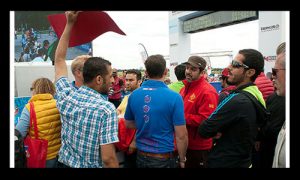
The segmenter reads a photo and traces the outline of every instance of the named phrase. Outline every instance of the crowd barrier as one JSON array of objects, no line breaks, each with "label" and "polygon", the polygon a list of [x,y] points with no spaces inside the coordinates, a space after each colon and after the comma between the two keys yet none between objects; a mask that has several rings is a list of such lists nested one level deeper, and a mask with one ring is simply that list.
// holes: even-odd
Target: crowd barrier
[{"label": "crowd barrier", "polygon": [[[29,96],[25,96],[23,97],[16,97],[14,98],[15,110],[16,114],[15,112],[15,118],[14,122],[15,124],[16,125],[19,119],[24,107],[28,102],[30,98]],[[210,84],[215,88],[218,93],[222,90],[221,83],[219,82],[211,82]],[[128,93],[130,92],[122,92],[122,98],[126,95],[130,94]],[[106,97],[107,99],[107,96]],[[56,100],[56,97],[55,98]]]}]

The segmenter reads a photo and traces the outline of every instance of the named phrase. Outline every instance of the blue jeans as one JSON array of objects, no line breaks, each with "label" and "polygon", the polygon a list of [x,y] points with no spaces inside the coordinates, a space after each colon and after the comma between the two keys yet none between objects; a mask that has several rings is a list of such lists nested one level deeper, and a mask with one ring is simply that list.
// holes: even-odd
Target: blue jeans
[{"label": "blue jeans", "polygon": [[56,167],[57,168],[70,168],[70,167],[58,161],[57,160]]},{"label": "blue jeans", "polygon": [[134,154],[129,154],[129,155],[125,153],[124,156],[124,168],[136,168],[136,164],[137,152],[132,153]]},{"label": "blue jeans", "polygon": [[46,168],[55,168],[58,160],[57,156],[56,158],[52,159],[46,161]]},{"label": "blue jeans", "polygon": [[137,157],[136,164],[137,168],[176,168],[178,167],[175,156],[167,159],[154,157],[153,157],[141,155],[142,154],[137,153]]}]

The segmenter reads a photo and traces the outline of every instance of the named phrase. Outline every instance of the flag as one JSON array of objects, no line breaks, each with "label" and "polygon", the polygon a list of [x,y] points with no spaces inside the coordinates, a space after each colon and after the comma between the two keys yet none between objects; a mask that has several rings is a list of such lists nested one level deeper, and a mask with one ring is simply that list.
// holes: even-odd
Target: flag
[{"label": "flag", "polygon": [[[117,25],[111,18],[107,13],[100,11],[83,11],[85,12],[80,12],[78,15],[77,20],[72,29],[69,43],[69,47],[73,47],[76,46],[90,42],[102,34],[106,32],[111,31],[122,35],[126,35]],[[63,14],[59,14],[51,15],[48,16],[48,19],[51,25],[56,33],[58,37],[58,39],[60,38],[64,30],[66,23],[66,17],[64,13]]]},{"label": "flag", "polygon": [[52,65],[54,65],[55,55],[56,50],[58,45],[59,39],[58,39],[54,41],[49,47],[44,60],[46,61],[49,56],[51,60],[52,61]]}]

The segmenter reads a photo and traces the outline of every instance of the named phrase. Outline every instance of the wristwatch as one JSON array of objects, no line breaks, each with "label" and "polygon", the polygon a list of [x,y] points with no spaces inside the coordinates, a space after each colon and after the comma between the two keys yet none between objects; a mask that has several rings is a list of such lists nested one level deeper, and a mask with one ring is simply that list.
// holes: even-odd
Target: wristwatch
[{"label": "wristwatch", "polygon": [[184,160],[179,159],[179,162],[182,163],[186,163],[187,160],[185,156],[184,159]]}]

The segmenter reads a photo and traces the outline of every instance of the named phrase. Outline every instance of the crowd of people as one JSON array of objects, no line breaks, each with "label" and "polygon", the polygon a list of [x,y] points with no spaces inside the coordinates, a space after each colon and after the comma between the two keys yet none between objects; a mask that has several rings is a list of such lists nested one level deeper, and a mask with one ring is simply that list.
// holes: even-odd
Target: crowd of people
[{"label": "crowd of people", "polygon": [[[117,71],[109,61],[101,57],[82,56],[76,57],[71,66],[75,81],[69,83],[66,62],[66,55],[71,32],[79,12],[66,11],[67,22],[55,53],[55,84],[45,78],[40,78],[33,82],[31,91],[33,95],[29,101],[33,103],[37,114],[37,122],[40,137],[48,140],[48,147],[46,168],[116,168],[120,167],[116,153],[120,151],[115,144],[121,141],[118,125],[121,118],[125,119],[126,128],[135,130],[135,134],[124,153],[125,157],[124,167],[129,168],[135,167],[140,168],[230,168],[285,167],[285,43],[280,44],[277,50],[277,56],[275,65],[272,69],[272,82],[264,74],[264,61],[263,56],[259,51],[252,49],[243,49],[239,51],[228,67],[223,70],[220,78],[223,90],[219,95],[216,90],[205,78],[206,61],[201,56],[190,56],[186,62],[175,67],[175,74],[178,81],[173,83],[166,81],[168,71],[164,57],[158,54],[149,56],[145,62],[145,78],[138,69],[123,71],[123,76],[118,78]],[[16,128],[24,136],[33,136],[32,128],[29,124],[29,116],[30,108],[29,103],[24,109]],[[122,92],[128,92],[122,98]]]},{"label": "crowd of people", "polygon": [[[48,40],[47,39],[42,42],[42,43],[38,41],[38,32],[34,31],[34,29],[33,28],[29,28],[29,29],[25,31],[25,29],[22,33],[21,39],[22,51],[20,55],[19,59],[16,59],[16,62],[51,62],[50,58],[47,56],[47,52],[50,44]],[[17,35],[15,32],[15,36],[17,37]]]}]

